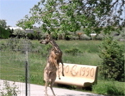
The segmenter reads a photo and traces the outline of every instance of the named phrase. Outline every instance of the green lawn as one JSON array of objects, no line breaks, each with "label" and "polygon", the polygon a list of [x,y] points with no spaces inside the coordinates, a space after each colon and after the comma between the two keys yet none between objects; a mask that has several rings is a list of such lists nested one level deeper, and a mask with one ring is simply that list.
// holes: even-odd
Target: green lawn
[{"label": "green lawn", "polygon": [[[93,65],[100,66],[101,64],[101,60],[98,55],[99,50],[99,46],[101,43],[101,41],[82,41],[84,40],[78,41],[80,40],[70,41],[58,40],[57,43],[60,47],[63,52],[63,62],[68,63],[80,64],[89,65]],[[26,56],[24,52],[20,51],[13,51],[8,48],[10,47],[6,47],[8,45],[6,45],[8,41],[6,40],[0,40],[0,46],[5,47],[1,50],[0,51],[0,79],[11,80],[15,81],[19,81],[24,82],[25,80],[25,68]],[[46,64],[46,59],[49,52],[48,50],[50,49],[50,45],[43,45],[38,42],[40,41],[33,40],[32,43],[31,47],[32,47],[28,55],[29,70],[30,78],[30,83],[44,85],[43,76],[43,71]],[[104,88],[106,90],[109,88],[105,87],[105,86],[109,84],[113,85],[117,88],[115,89],[119,89],[123,90],[125,82],[123,82],[113,81],[113,84],[110,83],[112,82],[110,81],[106,81],[102,80],[100,75],[98,72],[98,81],[97,85],[94,85],[93,90],[92,92],[102,94],[109,94],[111,93],[102,92]],[[72,53],[72,49],[78,49],[76,50],[81,52]],[[124,46],[124,42],[119,42],[119,43],[123,48]],[[70,53],[66,53],[68,52],[66,50],[70,51]],[[99,89],[102,90],[100,93]],[[124,53],[125,55],[125,50]],[[105,82],[107,83],[104,83]]]}]

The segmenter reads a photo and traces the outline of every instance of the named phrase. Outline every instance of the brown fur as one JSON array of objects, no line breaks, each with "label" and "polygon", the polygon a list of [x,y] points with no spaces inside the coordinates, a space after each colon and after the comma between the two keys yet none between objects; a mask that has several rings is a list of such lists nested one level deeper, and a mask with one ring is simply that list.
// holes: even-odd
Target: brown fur
[{"label": "brown fur", "polygon": [[45,88],[45,95],[48,96],[47,91],[47,87],[50,86],[50,90],[51,89],[54,96],[55,96],[55,94],[53,90],[53,88],[52,88],[56,78],[56,73],[57,69],[55,65],[51,63],[50,64],[48,60],[47,63],[47,64],[44,70],[44,74]]},{"label": "brown fur", "polygon": [[64,71],[62,59],[62,52],[59,47],[56,43],[51,37],[50,35],[47,35],[46,39],[39,42],[42,44],[46,44],[50,43],[52,46],[52,48],[50,52],[48,57],[46,66],[44,70],[44,74],[45,86],[45,92],[47,96],[47,87],[50,82],[50,87],[54,96],[55,96],[55,94],[52,87],[54,83],[56,78],[56,73],[58,69],[58,76],[60,80],[60,74],[58,68],[59,70],[59,63],[62,63],[62,74],[64,77]]}]

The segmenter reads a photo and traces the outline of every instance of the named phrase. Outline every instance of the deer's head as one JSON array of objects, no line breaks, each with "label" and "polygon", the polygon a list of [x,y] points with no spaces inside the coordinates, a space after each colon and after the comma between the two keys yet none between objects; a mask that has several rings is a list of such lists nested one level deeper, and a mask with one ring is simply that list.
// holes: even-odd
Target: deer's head
[{"label": "deer's head", "polygon": [[50,35],[46,35],[46,36],[45,40],[41,40],[40,43],[43,44],[48,44],[51,40],[51,36]]}]

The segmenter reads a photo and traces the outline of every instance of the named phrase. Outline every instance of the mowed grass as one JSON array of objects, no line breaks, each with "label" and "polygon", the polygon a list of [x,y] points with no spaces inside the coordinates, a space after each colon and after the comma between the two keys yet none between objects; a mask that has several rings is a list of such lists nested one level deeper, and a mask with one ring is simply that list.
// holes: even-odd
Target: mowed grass
[{"label": "mowed grass", "polygon": [[21,78],[25,76],[25,68],[24,65],[25,67],[24,63],[24,59],[25,59],[23,54],[21,54],[17,52],[17,53],[10,51],[1,51],[0,54],[0,79],[10,80],[15,81],[22,81]]},{"label": "mowed grass", "polygon": [[[57,41],[58,45],[60,46],[62,51],[63,51],[63,61],[67,63],[81,64],[88,65],[98,65],[101,60],[98,55],[99,50],[99,46],[101,42],[99,41],[78,41],[80,40],[72,41],[67,41],[59,40],[61,41]],[[71,49],[74,48],[80,49],[78,50],[82,52],[75,54],[77,55],[68,54],[70,53],[65,53],[65,50]]]},{"label": "mowed grass", "polygon": [[[102,61],[98,54],[99,54],[99,46],[101,45],[102,41],[90,41],[78,40],[72,41],[58,40],[57,43],[60,47],[63,53],[63,57],[62,58],[64,63],[82,64],[85,65],[94,65],[99,67],[100,66]],[[26,58],[26,54],[21,52],[9,50],[9,47],[8,49],[0,50],[0,79],[25,82],[25,70]],[[44,85],[43,76],[44,67],[45,67],[48,54],[49,54],[49,51],[50,45],[43,45],[38,42],[40,41],[34,40],[30,42],[32,43],[32,50],[28,54],[29,73],[29,77],[30,83]],[[112,82],[108,81],[105,81],[106,83],[102,80],[100,75],[98,71],[98,78],[97,76],[98,81],[97,86],[96,84],[93,88],[93,92],[95,93],[104,94],[100,92],[107,88],[106,86]],[[116,87],[122,90],[124,89],[124,86],[125,82],[121,82],[115,81],[113,82]],[[67,53],[66,50],[70,50],[74,48],[75,49],[77,48],[80,52],[74,55],[70,53]],[[8,41],[6,40],[0,40],[0,45],[5,43]],[[124,42],[119,42],[119,43],[124,49]],[[108,93],[105,92],[105,94],[108,94]],[[124,50],[124,54],[125,56],[125,52]],[[96,91],[99,90],[101,91]]]}]

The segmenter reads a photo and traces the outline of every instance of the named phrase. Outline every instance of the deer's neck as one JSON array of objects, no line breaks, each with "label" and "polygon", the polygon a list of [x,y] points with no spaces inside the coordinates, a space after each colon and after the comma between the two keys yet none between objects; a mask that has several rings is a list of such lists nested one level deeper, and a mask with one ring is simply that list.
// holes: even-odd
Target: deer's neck
[{"label": "deer's neck", "polygon": [[54,40],[51,40],[50,43],[55,50],[57,51],[61,51],[59,47]]}]

